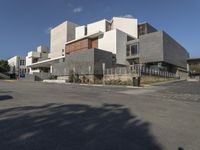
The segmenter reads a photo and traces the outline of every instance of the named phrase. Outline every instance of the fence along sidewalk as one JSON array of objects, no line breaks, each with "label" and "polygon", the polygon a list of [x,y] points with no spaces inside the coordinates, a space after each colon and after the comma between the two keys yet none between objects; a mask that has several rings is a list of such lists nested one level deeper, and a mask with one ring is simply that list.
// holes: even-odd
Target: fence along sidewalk
[{"label": "fence along sidewalk", "polygon": [[174,73],[169,72],[165,71],[162,71],[158,70],[145,67],[135,66],[132,66],[128,67],[120,67],[110,68],[105,70],[105,75],[131,75],[135,74],[139,75],[143,75],[156,76],[168,78],[177,78],[178,76]]}]

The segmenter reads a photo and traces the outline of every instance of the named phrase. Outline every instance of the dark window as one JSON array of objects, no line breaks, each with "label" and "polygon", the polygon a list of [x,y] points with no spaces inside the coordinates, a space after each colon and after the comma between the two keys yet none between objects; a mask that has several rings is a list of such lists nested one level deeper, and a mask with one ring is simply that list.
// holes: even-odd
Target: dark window
[{"label": "dark window", "polygon": [[138,45],[131,45],[131,53],[132,57],[133,55],[137,55],[138,53]]},{"label": "dark window", "polygon": [[127,45],[126,52],[126,56],[130,56],[130,45]]},{"label": "dark window", "polygon": [[38,62],[38,58],[36,58],[32,60],[32,63],[37,63]]},{"label": "dark window", "polygon": [[20,66],[25,66],[25,60],[20,60]]},{"label": "dark window", "polygon": [[111,29],[111,24],[108,22],[106,22],[106,31],[110,31]]},{"label": "dark window", "polygon": [[129,36],[127,36],[127,41],[131,41],[135,39],[134,38]]},{"label": "dark window", "polygon": [[144,25],[139,25],[139,36],[142,35],[146,34],[145,33],[145,25],[143,24]]},{"label": "dark window", "polygon": [[87,25],[85,28],[85,35],[84,33],[85,37],[87,34]]}]

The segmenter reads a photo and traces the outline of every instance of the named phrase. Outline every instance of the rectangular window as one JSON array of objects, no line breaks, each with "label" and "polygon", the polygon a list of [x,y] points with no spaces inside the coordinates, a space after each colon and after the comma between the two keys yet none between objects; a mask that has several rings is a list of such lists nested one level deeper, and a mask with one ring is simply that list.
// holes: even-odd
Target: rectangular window
[{"label": "rectangular window", "polygon": [[138,55],[138,45],[136,43],[135,45],[131,45],[131,54],[132,56],[137,55]]},{"label": "rectangular window", "polygon": [[127,45],[126,52],[126,56],[130,56],[130,45]]},{"label": "rectangular window", "polygon": [[25,66],[25,60],[20,60],[20,66]]}]

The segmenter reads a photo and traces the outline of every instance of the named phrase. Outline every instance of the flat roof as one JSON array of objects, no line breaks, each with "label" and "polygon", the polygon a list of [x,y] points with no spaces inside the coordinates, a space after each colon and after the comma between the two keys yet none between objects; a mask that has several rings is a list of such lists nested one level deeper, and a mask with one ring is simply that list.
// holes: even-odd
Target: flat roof
[{"label": "flat roof", "polygon": [[29,65],[26,67],[42,67],[47,65],[51,65],[53,61],[54,62],[56,60],[58,60],[66,57],[64,56],[60,56],[62,57],[52,58],[54,59],[49,59],[37,62],[32,64],[33,65]]},{"label": "flat roof", "polygon": [[186,62],[193,63],[191,62],[196,63],[200,63],[200,58],[191,58],[186,60],[188,61]]}]

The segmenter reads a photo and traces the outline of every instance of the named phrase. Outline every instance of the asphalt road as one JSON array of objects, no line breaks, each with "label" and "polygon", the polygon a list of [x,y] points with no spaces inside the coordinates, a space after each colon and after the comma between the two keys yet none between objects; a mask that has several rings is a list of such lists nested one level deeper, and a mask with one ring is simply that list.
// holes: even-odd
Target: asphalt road
[{"label": "asphalt road", "polygon": [[143,89],[131,89],[111,87],[98,87],[60,84],[52,84],[32,82],[8,81],[0,81],[0,150],[176,150],[180,147],[185,150],[200,150],[200,82],[178,82],[160,86],[156,86]]}]

